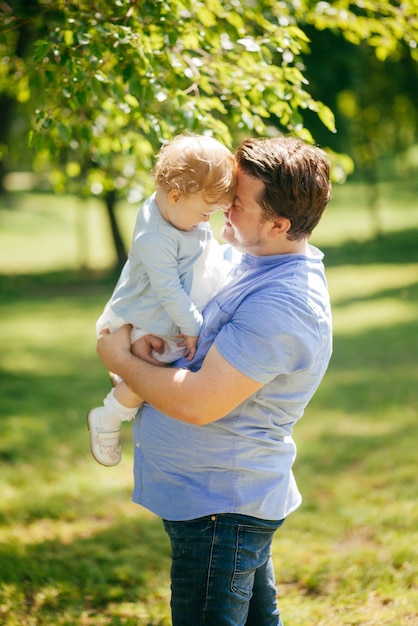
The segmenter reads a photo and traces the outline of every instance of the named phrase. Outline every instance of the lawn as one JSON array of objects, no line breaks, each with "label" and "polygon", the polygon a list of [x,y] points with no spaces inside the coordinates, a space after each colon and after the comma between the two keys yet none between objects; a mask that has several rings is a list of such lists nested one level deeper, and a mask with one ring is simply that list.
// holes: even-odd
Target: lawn
[{"label": "lawn", "polygon": [[[130,502],[132,463],[129,426],[123,427],[123,461],[117,468],[102,468],[91,459],[84,414],[108,392],[108,378],[95,353],[94,323],[111,289],[109,240],[98,203],[79,204],[66,198],[16,194],[0,213],[0,346],[0,623],[9,626],[100,626],[169,626],[169,547],[159,519]],[[313,241],[325,249],[335,322],[334,353],[327,376],[295,432],[298,451],[295,472],[305,501],[275,536],[274,551],[280,604],[286,626],[400,626],[418,623],[418,503],[417,499],[418,381],[418,214],[415,191],[386,184],[382,194],[381,222],[384,234],[373,240],[370,217],[361,201],[363,190],[353,185],[334,192],[334,199]],[[133,219],[133,207],[120,209],[127,238]]]}]

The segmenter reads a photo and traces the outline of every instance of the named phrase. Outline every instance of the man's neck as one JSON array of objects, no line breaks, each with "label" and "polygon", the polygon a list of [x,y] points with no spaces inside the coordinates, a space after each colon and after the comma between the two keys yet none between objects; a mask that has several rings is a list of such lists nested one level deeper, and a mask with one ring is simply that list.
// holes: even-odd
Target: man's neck
[{"label": "man's neck", "polygon": [[307,254],[308,250],[308,240],[309,239],[305,238],[301,240],[291,240],[287,239],[282,242],[277,253],[278,254]]},{"label": "man's neck", "polygon": [[256,251],[247,250],[245,251],[258,256],[269,256],[289,254],[297,254],[308,255],[308,239],[306,238],[299,240],[290,240],[283,236],[278,239],[268,242],[261,248]]}]

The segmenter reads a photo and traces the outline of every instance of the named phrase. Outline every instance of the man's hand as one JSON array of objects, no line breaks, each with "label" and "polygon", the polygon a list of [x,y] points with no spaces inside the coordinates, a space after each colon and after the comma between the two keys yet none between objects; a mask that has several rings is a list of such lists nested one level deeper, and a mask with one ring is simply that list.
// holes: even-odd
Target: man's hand
[{"label": "man's hand", "polygon": [[107,328],[102,330],[98,338],[97,348],[97,352],[100,358],[108,370],[120,375],[116,368],[129,356],[133,354],[137,357],[151,364],[161,367],[166,365],[153,357],[151,352],[155,351],[160,354],[164,351],[164,341],[159,337],[149,334],[144,336],[139,339],[131,346],[130,332],[132,327],[126,324],[114,333],[110,334]]},{"label": "man's hand", "polygon": [[114,333],[110,334],[109,329],[103,329],[100,333],[97,343],[97,352],[99,357],[107,369],[119,375],[119,364],[123,362],[123,360],[131,356],[131,342],[130,337],[131,325],[125,325]]}]

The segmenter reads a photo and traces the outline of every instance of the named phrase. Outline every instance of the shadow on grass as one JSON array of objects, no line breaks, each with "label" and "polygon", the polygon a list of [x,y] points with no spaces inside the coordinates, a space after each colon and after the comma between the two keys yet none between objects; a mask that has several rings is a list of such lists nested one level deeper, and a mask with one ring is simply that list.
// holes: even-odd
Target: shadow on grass
[{"label": "shadow on grass", "polygon": [[[334,341],[334,352],[326,375],[300,423],[296,428],[295,436],[300,450],[300,457],[297,461],[297,476],[301,474],[307,493],[315,482],[323,488],[325,484],[334,485],[351,474],[355,484],[357,475],[359,484],[393,484],[393,498],[399,501],[410,498],[415,483],[416,453],[416,444],[418,437],[417,409],[418,405],[418,322],[411,322],[380,328],[374,328],[348,335],[336,335]],[[317,420],[317,424],[311,424],[310,420]],[[365,498],[374,496],[364,494]]]},{"label": "shadow on grass", "polygon": [[[25,614],[48,616],[51,621],[40,621],[35,623],[63,623],[57,617],[69,610],[75,623],[88,623],[77,619],[87,613],[104,616],[111,614],[106,610],[110,605],[132,603],[137,605],[149,602],[159,594],[162,586],[168,589],[170,554],[169,544],[161,523],[155,519],[138,518],[117,522],[88,536],[64,541],[56,539],[22,544],[15,543],[1,546],[1,562],[0,585],[13,587],[24,604]],[[149,624],[158,622],[134,620],[132,624]],[[116,624],[127,623],[114,620],[99,622]],[[55,614],[58,620],[52,619]],[[163,601],[168,604],[167,597]]]},{"label": "shadow on grass", "polygon": [[[345,423],[341,429],[338,420],[334,420],[334,429],[323,429],[312,437],[300,437],[300,457],[297,461],[297,478],[301,470],[306,477],[306,484],[311,485],[328,483],[329,486],[338,485],[338,479],[348,477],[352,474],[351,479],[355,485],[356,481],[355,476],[361,481],[363,472],[365,484],[393,485],[395,497],[399,503],[403,497],[415,498],[416,471],[415,471],[416,461],[415,443],[418,439],[418,424],[412,415],[402,417],[398,422],[388,422],[385,415],[380,423],[374,422],[377,428],[373,432],[373,424],[368,424],[366,419],[362,423],[353,419],[349,424],[350,414],[344,416]],[[368,497],[372,494],[363,493],[364,497]]]},{"label": "shadow on grass", "polygon": [[[22,371],[12,372],[0,369],[0,393],[2,405],[2,416],[3,432],[0,441],[0,452],[6,443],[9,422],[12,435],[18,450],[20,441],[27,460],[40,454],[48,455],[47,441],[48,437],[67,437],[70,430],[72,434],[70,441],[77,442],[77,435],[80,429],[86,429],[86,418],[87,410],[101,399],[103,393],[110,385],[104,368],[92,352],[91,358],[77,360],[72,354],[63,353],[62,357],[68,365],[68,372],[54,372]],[[25,426],[19,431],[14,428],[12,422],[14,418],[19,418]],[[46,359],[51,349],[45,352]],[[32,437],[33,445],[29,446]],[[48,460],[48,456],[42,460]]]},{"label": "shadow on grass", "polygon": [[375,300],[387,300],[391,299],[396,300],[403,300],[411,302],[418,301],[418,282],[405,286],[377,291],[357,296],[350,296],[346,298],[339,297],[337,301],[332,301],[332,308],[335,312],[339,308],[344,307],[349,304],[364,303],[371,302]]},{"label": "shadow on grass", "polygon": [[395,231],[385,233],[371,240],[358,242],[354,241],[348,241],[342,244],[335,246],[320,246],[325,255],[325,263],[327,267],[332,267],[342,265],[396,264],[418,263],[418,229]]},{"label": "shadow on grass", "polygon": [[36,274],[22,274],[8,275],[0,274],[0,292],[2,296],[3,303],[26,299],[31,300],[44,300],[45,298],[82,296],[98,296],[103,292],[109,296],[119,275],[116,270],[101,271],[85,270],[74,271],[70,270],[54,271]]}]

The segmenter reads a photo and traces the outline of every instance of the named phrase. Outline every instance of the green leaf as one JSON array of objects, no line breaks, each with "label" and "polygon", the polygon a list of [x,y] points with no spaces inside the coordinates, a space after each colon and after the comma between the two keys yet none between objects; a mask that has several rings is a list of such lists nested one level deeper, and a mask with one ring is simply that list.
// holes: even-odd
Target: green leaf
[{"label": "green leaf", "polygon": [[71,128],[69,126],[62,124],[58,124],[57,127],[58,132],[60,137],[61,137],[66,144],[70,143],[72,136]]},{"label": "green leaf", "polygon": [[129,91],[132,96],[134,96],[140,103],[142,96],[143,98],[144,89],[142,83],[139,78],[135,77],[130,80],[128,84],[129,86]]},{"label": "green leaf", "polygon": [[317,104],[318,108],[317,112],[320,119],[325,126],[332,132],[336,133],[335,122],[335,117],[331,109],[319,101]]},{"label": "green leaf", "polygon": [[50,42],[43,40],[39,40],[35,42],[34,47],[35,48],[34,53],[34,59],[35,63],[37,63],[43,60],[48,54],[50,50],[51,46]]},{"label": "green leaf", "polygon": [[74,35],[72,31],[67,29],[63,32],[65,44],[70,47],[73,43],[74,39]]}]

